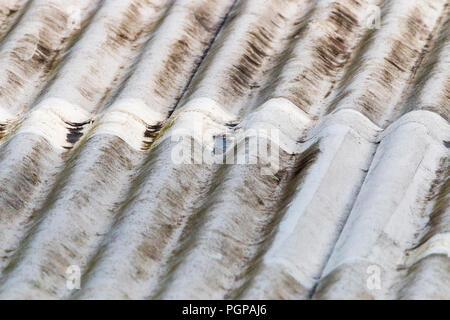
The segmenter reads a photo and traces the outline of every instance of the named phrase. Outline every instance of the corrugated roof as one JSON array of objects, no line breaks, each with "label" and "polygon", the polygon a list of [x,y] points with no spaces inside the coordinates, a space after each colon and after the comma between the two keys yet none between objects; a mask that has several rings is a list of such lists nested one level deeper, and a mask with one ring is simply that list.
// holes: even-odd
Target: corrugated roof
[{"label": "corrugated roof", "polygon": [[[96,299],[100,298],[133,299],[153,298],[216,299],[351,299],[450,298],[449,116],[450,112],[450,11],[448,0],[180,0],[174,1],[0,0],[0,205],[0,299]],[[72,287],[74,276],[80,270],[80,288]],[[259,148],[256,154],[249,153],[253,142]],[[276,148],[261,152],[268,145]]]}]

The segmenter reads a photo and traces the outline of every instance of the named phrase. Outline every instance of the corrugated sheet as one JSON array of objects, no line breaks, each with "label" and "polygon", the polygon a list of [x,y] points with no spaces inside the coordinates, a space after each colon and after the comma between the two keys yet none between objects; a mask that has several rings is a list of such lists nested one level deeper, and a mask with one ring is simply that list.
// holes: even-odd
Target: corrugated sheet
[{"label": "corrugated sheet", "polygon": [[[450,9],[448,0],[155,0],[70,0],[0,0],[0,299],[145,299],[230,299],[373,299],[450,298],[450,206],[449,202],[450,90]],[[262,152],[238,164],[250,132],[274,132],[276,136],[255,136],[257,144],[276,142],[277,154]],[[80,270],[80,288],[73,288],[71,270]],[[176,161],[187,142],[194,155]],[[236,158],[226,157],[236,148]]]}]

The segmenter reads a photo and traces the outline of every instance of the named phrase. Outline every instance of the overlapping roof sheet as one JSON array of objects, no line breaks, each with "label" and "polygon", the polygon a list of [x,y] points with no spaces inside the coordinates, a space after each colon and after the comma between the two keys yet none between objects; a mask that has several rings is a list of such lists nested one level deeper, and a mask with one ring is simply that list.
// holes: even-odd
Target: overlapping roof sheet
[{"label": "overlapping roof sheet", "polygon": [[[0,299],[343,299],[450,299],[450,207],[449,203],[450,89],[450,10],[448,0],[105,0],[0,0]],[[277,153],[259,152],[238,163],[239,151],[229,160],[230,150],[246,150],[247,133],[272,132],[275,136],[255,135],[256,143],[276,142]],[[74,265],[81,272],[80,288],[68,285]],[[187,141],[194,152],[184,161],[177,160]]]}]

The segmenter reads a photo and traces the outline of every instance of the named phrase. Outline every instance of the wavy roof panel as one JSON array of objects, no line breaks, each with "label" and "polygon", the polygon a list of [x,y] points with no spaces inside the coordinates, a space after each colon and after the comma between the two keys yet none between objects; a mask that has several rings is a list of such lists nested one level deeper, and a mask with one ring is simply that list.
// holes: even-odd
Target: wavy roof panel
[{"label": "wavy roof panel", "polygon": [[450,206],[449,202],[450,90],[450,9],[448,0],[193,0],[121,1],[3,0],[0,5],[0,299],[450,299]]}]

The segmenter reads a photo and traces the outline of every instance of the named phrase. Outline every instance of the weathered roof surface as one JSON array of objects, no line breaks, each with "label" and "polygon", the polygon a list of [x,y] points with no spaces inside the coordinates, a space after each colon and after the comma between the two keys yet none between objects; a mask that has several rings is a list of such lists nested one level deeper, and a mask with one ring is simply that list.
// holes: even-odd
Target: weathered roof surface
[{"label": "weathered roof surface", "polygon": [[[450,206],[449,201],[450,91],[450,9],[448,0],[151,0],[70,0],[0,0],[0,290],[0,299],[118,298],[253,299],[348,299],[450,298]],[[198,161],[175,161],[186,136],[197,138],[190,147],[216,159],[224,155],[218,146],[239,150],[245,140],[228,139],[266,130],[276,132],[278,154],[258,153],[253,162],[238,164]],[[80,290],[66,285],[74,266],[81,271]],[[274,139],[257,135],[257,143]]]}]

